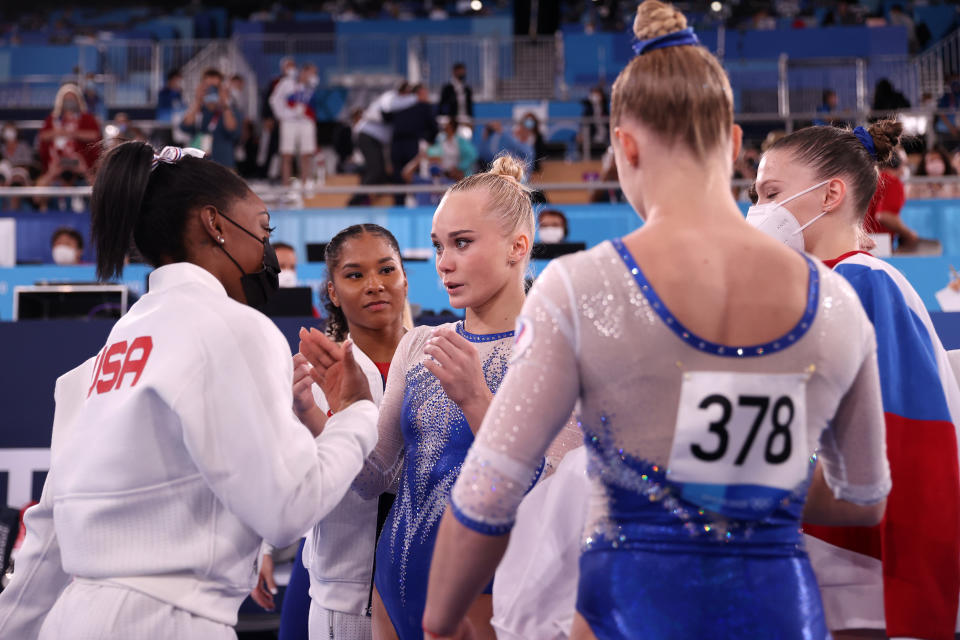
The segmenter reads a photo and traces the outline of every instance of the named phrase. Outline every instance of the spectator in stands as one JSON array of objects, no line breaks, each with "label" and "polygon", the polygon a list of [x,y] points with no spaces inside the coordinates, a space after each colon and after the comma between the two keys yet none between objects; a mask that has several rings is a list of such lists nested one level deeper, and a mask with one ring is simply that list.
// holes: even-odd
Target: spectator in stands
[{"label": "spectator in stands", "polygon": [[456,182],[455,177],[456,173],[444,171],[441,165],[441,157],[437,155],[431,155],[426,151],[421,151],[416,157],[407,163],[402,172],[402,179],[406,184],[421,185],[437,185],[445,188],[434,192],[411,194],[412,198],[408,197],[407,202],[408,206],[436,207],[440,203],[446,188]]},{"label": "spectator in stands", "polygon": [[130,120],[129,115],[125,112],[118,112],[113,121],[104,127],[104,148],[107,149],[121,142],[132,140],[144,142],[148,142],[148,138],[144,131],[132,124]]},{"label": "spectator in stands", "polygon": [[83,95],[89,112],[94,115],[99,119],[105,119],[107,115],[105,105],[97,89],[96,85],[95,74],[91,72],[86,74],[83,86]]},{"label": "spectator in stands", "polygon": [[393,133],[390,123],[385,122],[384,116],[394,111],[405,109],[418,101],[418,96],[411,94],[411,87],[404,82],[398,89],[384,92],[368,106],[356,127],[357,135],[357,144],[364,159],[364,167],[362,183],[366,185],[386,184],[389,176],[385,154],[389,148]]},{"label": "spectator in stands", "polygon": [[[237,170],[240,175],[245,178],[261,177],[257,163],[259,153],[259,149],[258,145],[260,138],[257,132],[255,123],[247,117],[244,121],[241,126],[242,133],[236,149],[235,155]],[[262,177],[266,176],[265,170]]]},{"label": "spectator in stands", "polygon": [[892,156],[890,161],[881,167],[877,188],[868,208],[863,224],[864,230],[868,233],[885,233],[891,236],[891,247],[896,246],[900,249],[909,251],[917,246],[919,239],[918,234],[907,226],[899,215],[906,199],[904,186],[901,180],[906,161],[906,154],[900,147]]},{"label": "spectator in stands", "polygon": [[770,14],[769,8],[761,7],[754,14],[752,20],[752,28],[755,30],[775,30],[777,26],[776,18]]},{"label": "spectator in stands", "polygon": [[13,167],[21,167],[36,168],[36,156],[31,146],[22,140],[20,138],[19,132],[14,122],[7,122],[3,125],[2,132],[2,141],[0,141],[0,159],[8,162]]},{"label": "spectator in stands", "polygon": [[244,98],[245,80],[243,76],[235,73],[230,79],[230,84],[231,104],[238,110],[243,111]]},{"label": "spectator in stands", "polygon": [[[918,177],[941,178],[948,176],[956,176],[957,172],[950,162],[949,154],[943,146],[938,145],[925,151],[916,173]],[[941,182],[924,182],[910,185],[908,197],[912,199],[933,198],[950,198],[955,197],[956,190],[955,185]]]},{"label": "spectator in stands", "polygon": [[298,283],[296,271],[297,265],[297,258],[295,250],[292,245],[282,242],[271,243],[277,255],[278,264],[280,268],[279,279],[279,283],[280,287],[296,287]]},{"label": "spectator in stands", "polygon": [[582,101],[582,116],[586,122],[581,128],[581,137],[585,131],[591,146],[600,146],[604,151],[609,144],[609,129],[607,121],[609,114],[609,103],[602,85],[597,85],[591,89],[587,98]]},{"label": "spectator in stands", "polygon": [[[5,161],[0,161],[0,165],[2,169],[5,185],[13,187],[24,186],[31,186],[32,182],[29,174],[26,168],[22,167],[14,167]],[[7,198],[0,198],[3,204],[4,209],[10,211],[20,211],[24,202],[29,206],[34,204],[30,198],[23,201],[17,196],[12,196]]]},{"label": "spectator in stands", "polygon": [[491,122],[485,128],[478,149],[480,162],[485,166],[489,165],[499,153],[506,152],[523,161],[526,167],[525,175],[529,176],[534,165],[535,153],[534,138],[531,130],[520,123],[514,124],[511,132],[504,132],[502,125],[498,122]]},{"label": "spectator in stands", "polygon": [[333,135],[333,147],[337,156],[337,173],[362,173],[363,158],[355,144],[356,128],[363,117],[363,109],[354,108],[350,110],[347,122],[338,122]]},{"label": "spectator in stands", "polygon": [[[416,102],[406,108],[394,110],[385,115],[385,120],[391,124],[393,131],[390,148],[391,162],[395,172],[394,179],[397,183],[402,183],[402,170],[418,153],[421,142],[432,143],[437,136],[438,130],[436,117],[433,106],[429,100],[429,92],[426,86],[417,83],[410,91],[416,96]],[[403,205],[403,196],[397,196],[397,206]]]},{"label": "spectator in stands", "polygon": [[174,116],[181,113],[184,109],[184,105],[182,89],[182,73],[178,70],[173,70],[167,76],[165,85],[158,93],[156,114],[155,116],[158,121],[169,122],[173,122]]},{"label": "spectator in stands", "polygon": [[472,89],[467,84],[467,68],[461,61],[453,65],[451,81],[442,87],[438,114],[448,116],[458,123],[469,122],[473,117],[474,111],[473,106]]},{"label": "spectator in stands", "polygon": [[231,106],[229,89],[223,81],[223,74],[212,68],[205,71],[196,91],[193,103],[184,115],[179,128],[192,137],[191,146],[204,150],[211,159],[231,169],[235,167],[234,148],[241,134],[240,123],[242,117],[236,113]]},{"label": "spectator in stands", "polygon": [[282,181],[285,186],[293,184],[292,176],[293,158],[296,153],[299,158],[300,179],[308,192],[315,188],[313,161],[317,148],[316,116],[312,103],[318,80],[317,70],[314,64],[306,62],[295,76],[287,75],[277,83],[270,98],[270,105],[273,113],[279,124],[279,149],[282,159]]},{"label": "spectator in stands", "polygon": [[455,122],[448,119],[444,124],[443,129],[437,135],[435,144],[428,151],[428,155],[440,157],[440,165],[444,172],[458,180],[475,172],[478,155],[477,150],[473,143],[460,134]]},{"label": "spectator in stands", "polygon": [[545,154],[545,142],[543,138],[540,121],[537,115],[533,111],[525,113],[520,123],[520,130],[517,139],[525,142],[529,141],[533,148],[533,153],[532,168],[533,172],[539,172],[541,168],[541,161]]},{"label": "spectator in stands", "polygon": [[47,117],[38,135],[39,154],[44,171],[49,173],[52,167],[56,169],[62,166],[74,169],[82,166],[82,171],[87,172],[93,168],[99,155],[101,136],[101,126],[96,117],[88,112],[82,93],[77,85],[69,83],[63,85],[57,93],[53,110]]},{"label": "spectator in stands", "polygon": [[[601,160],[600,182],[619,182],[617,169],[612,146],[609,146]],[[590,197],[590,202],[595,203],[605,203],[626,202],[625,197],[620,189],[598,190],[593,191]]]},{"label": "spectator in stands", "polygon": [[51,237],[51,254],[53,262],[58,265],[79,265],[83,250],[83,237],[74,227],[63,226],[56,229]]},{"label": "spectator in stands", "polygon": [[[756,180],[757,172],[760,159],[760,151],[756,147],[744,145],[739,155],[734,163],[734,174],[733,176],[735,180],[746,180],[752,183]],[[747,201],[752,197],[749,193],[749,189],[745,189],[738,187],[733,187],[733,196],[739,202]]]},{"label": "spectator in stands", "polygon": [[957,113],[960,109],[960,77],[953,76],[950,80],[948,89],[937,103],[937,110],[951,111],[954,113],[942,114],[937,115],[936,130],[940,136],[941,142],[953,146],[960,140],[960,129],[957,122]]},{"label": "spectator in stands", "polygon": [[566,242],[568,234],[568,222],[566,217],[561,211],[554,209],[543,209],[538,216],[538,236],[541,243],[553,244]]},{"label": "spectator in stands", "polygon": [[873,104],[873,109],[877,111],[893,111],[903,109],[909,109],[911,105],[904,95],[900,92],[896,91],[889,79],[883,77],[876,83]]},{"label": "spectator in stands", "polygon": [[903,6],[899,4],[895,4],[890,7],[888,19],[890,26],[901,26],[906,29],[908,41],[908,46],[910,53],[915,53],[919,52],[915,24],[912,18],[904,12]]},{"label": "spectator in stands", "polygon": [[863,16],[857,3],[851,3],[844,0],[840,0],[835,9],[827,13],[823,22],[823,26],[851,26],[863,24]]},{"label": "spectator in stands", "polygon": [[825,89],[822,94],[821,104],[817,107],[816,112],[819,116],[813,120],[815,125],[828,125],[832,124],[831,114],[837,111],[838,100],[836,92],[831,89]]}]

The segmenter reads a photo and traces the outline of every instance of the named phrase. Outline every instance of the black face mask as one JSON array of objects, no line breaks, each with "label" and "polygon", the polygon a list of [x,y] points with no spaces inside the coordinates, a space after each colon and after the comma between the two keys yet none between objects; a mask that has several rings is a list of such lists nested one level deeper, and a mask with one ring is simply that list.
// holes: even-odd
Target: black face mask
[{"label": "black face mask", "polygon": [[220,215],[259,242],[263,244],[263,270],[250,274],[246,273],[240,265],[226,250],[222,244],[217,244],[242,273],[241,282],[248,306],[258,309],[262,309],[270,298],[279,290],[279,280],[280,266],[274,249],[268,240],[262,240],[242,226],[220,212]]}]

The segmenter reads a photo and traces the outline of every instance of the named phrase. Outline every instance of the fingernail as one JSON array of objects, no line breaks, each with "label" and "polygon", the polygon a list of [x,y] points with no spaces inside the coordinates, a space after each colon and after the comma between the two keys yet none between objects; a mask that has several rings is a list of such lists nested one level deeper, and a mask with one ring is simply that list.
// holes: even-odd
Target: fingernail
[{"label": "fingernail", "polygon": [[275,587],[271,588],[270,589],[270,593],[273,595],[277,595],[278,593],[278,589]]}]

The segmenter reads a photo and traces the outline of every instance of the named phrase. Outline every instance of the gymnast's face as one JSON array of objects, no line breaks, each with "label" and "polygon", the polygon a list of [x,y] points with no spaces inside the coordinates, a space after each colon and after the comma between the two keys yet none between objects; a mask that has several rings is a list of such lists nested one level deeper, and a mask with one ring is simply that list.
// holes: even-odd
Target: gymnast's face
[{"label": "gymnast's face", "polygon": [[431,237],[436,253],[436,267],[453,308],[476,308],[490,301],[516,278],[516,265],[511,265],[511,241],[503,234],[498,218],[486,211],[488,195],[481,189],[448,193],[441,202],[434,216]]}]

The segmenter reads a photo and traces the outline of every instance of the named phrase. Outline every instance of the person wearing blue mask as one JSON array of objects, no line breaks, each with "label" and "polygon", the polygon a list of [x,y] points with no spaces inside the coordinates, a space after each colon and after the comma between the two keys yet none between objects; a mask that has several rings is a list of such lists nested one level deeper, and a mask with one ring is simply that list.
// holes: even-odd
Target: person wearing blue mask
[{"label": "person wearing blue mask", "polygon": [[861,250],[862,224],[878,183],[878,165],[888,164],[899,142],[902,124],[889,120],[851,130],[825,126],[806,128],[783,137],[766,151],[758,167],[755,204],[748,212],[747,221],[789,247],[815,255],[852,285],[875,329],[892,483],[884,521],[874,528],[827,527],[805,524],[807,547],[821,588],[827,624],[838,635],[869,629],[882,637],[953,638],[960,601],[960,479],[957,426],[960,422],[960,392],[952,368],[922,300],[904,276],[893,266]]},{"label": "person wearing blue mask", "polygon": [[220,71],[212,68],[205,71],[196,91],[194,101],[186,112],[180,125],[181,130],[192,137],[192,145],[203,150],[213,160],[231,169],[235,166],[234,148],[240,138],[242,117],[231,103],[231,94]]}]

